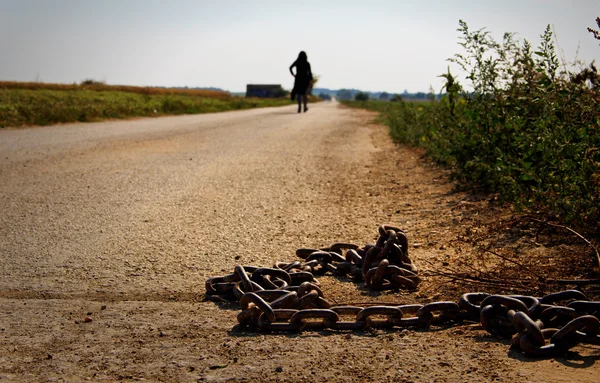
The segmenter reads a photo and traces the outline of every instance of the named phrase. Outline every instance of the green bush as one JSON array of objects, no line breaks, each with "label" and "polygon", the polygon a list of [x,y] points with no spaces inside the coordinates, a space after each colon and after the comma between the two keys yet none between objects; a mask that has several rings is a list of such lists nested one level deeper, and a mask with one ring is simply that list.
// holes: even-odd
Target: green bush
[{"label": "green bush", "polygon": [[367,93],[363,92],[357,92],[355,96],[355,101],[367,101],[369,100],[369,96]]},{"label": "green bush", "polygon": [[599,76],[594,65],[575,73],[562,70],[556,55],[550,26],[542,35],[540,45],[534,50],[528,41],[517,42],[512,34],[505,34],[502,43],[498,43],[484,30],[471,31],[462,20],[458,29],[461,34],[460,43],[465,53],[455,55],[451,60],[465,72],[470,86],[467,91],[449,71],[443,75],[446,92],[440,100],[427,103],[413,103],[401,102],[389,103],[383,108],[372,102],[362,104],[382,112],[382,118],[390,127],[392,137],[397,141],[426,148],[429,154],[436,160],[454,167],[456,176],[461,181],[480,185],[497,192],[506,200],[514,202],[516,206],[547,210],[565,222],[599,225],[600,216],[600,97]]}]

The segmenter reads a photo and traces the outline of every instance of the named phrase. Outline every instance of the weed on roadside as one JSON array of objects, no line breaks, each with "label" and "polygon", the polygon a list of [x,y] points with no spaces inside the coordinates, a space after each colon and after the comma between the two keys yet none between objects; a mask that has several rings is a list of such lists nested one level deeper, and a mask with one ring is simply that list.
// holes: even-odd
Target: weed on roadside
[{"label": "weed on roadside", "polygon": [[427,103],[393,102],[345,102],[350,106],[367,108],[381,112],[381,120],[389,126],[391,135],[397,142],[424,148],[432,158],[453,168],[457,179],[463,184],[476,184],[499,194],[504,201],[511,201],[518,209],[545,210],[554,220],[585,226],[598,233],[600,225],[600,77],[593,63],[587,68],[569,71],[557,58],[550,26],[542,33],[540,43],[536,49],[527,41],[516,41],[514,34],[506,33],[501,43],[496,42],[485,29],[473,31],[461,20],[458,29],[463,52],[449,59],[465,72],[470,88],[464,88],[449,70],[444,75],[446,92],[440,100]]}]

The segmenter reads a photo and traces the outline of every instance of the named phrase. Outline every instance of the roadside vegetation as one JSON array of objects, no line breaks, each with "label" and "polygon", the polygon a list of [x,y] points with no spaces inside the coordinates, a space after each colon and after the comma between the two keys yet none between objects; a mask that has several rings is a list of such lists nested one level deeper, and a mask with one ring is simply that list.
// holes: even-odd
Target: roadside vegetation
[{"label": "roadside vegetation", "polygon": [[14,82],[0,82],[0,127],[31,125],[45,125],[72,122],[86,122],[134,117],[206,113],[275,106],[292,104],[288,97],[272,99],[236,97],[224,91],[175,88],[140,87],[109,85],[91,80],[87,80],[79,84],[57,84]]},{"label": "roadside vegetation", "polygon": [[[485,29],[473,31],[462,20],[458,29],[463,53],[455,55],[450,61],[458,65],[466,75],[467,86],[463,87],[458,78],[449,71],[440,76],[445,79],[445,91],[440,100],[432,93],[429,102],[411,103],[396,97],[396,102],[366,101],[349,101],[344,103],[350,106],[370,109],[380,112],[380,120],[390,126],[391,137],[398,142],[422,148],[437,162],[451,166],[460,185],[474,185],[498,193],[503,200],[512,202],[517,208],[545,212],[559,221],[586,227],[597,234],[600,230],[600,76],[594,64],[587,66],[563,63],[558,59],[550,26],[542,33],[539,45],[535,48],[527,41],[517,41],[512,33],[505,34],[502,42],[496,42]],[[599,34],[590,28],[595,38],[600,39]],[[600,28],[600,17],[596,20]]]}]

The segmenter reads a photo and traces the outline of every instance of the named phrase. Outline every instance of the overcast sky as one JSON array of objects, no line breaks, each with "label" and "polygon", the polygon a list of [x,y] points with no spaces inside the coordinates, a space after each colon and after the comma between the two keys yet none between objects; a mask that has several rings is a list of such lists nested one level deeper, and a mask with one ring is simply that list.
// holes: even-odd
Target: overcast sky
[{"label": "overcast sky", "polygon": [[537,45],[546,25],[552,24],[557,34],[559,45],[568,61],[574,60],[579,46],[579,58],[588,63],[600,57],[600,45],[585,28],[595,26],[595,18],[600,15],[600,0],[452,0],[405,1],[401,0],[294,0],[238,0],[0,0],[0,80],[36,81],[70,83],[90,78],[113,84],[163,86],[218,87],[232,91],[244,91],[247,83],[263,83],[280,84],[289,89],[294,81],[288,70],[300,50],[306,51],[314,73],[321,76],[319,86],[333,89],[348,88],[399,93],[406,89],[410,92],[427,91],[431,85],[438,92],[443,84],[438,75],[446,71],[448,58],[459,52],[457,27],[459,19],[465,20],[472,29],[487,28],[499,41],[504,32],[513,32]]}]

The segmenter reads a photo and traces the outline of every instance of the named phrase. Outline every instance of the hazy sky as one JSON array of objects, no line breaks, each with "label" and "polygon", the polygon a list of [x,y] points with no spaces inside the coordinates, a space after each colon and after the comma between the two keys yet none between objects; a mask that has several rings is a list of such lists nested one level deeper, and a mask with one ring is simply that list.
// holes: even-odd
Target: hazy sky
[{"label": "hazy sky", "polygon": [[402,92],[427,91],[431,85],[439,92],[443,81],[436,76],[446,71],[448,58],[459,52],[457,27],[459,18],[465,20],[472,29],[487,28],[499,41],[504,32],[516,32],[536,45],[547,24],[553,25],[565,57],[572,62],[579,45],[579,58],[588,63],[600,57],[600,45],[585,28],[596,27],[595,18],[600,15],[600,0],[479,0],[427,1],[379,0],[344,1],[326,0],[238,0],[0,0],[0,80],[34,81],[72,83],[91,78],[115,84],[165,86],[214,86],[233,91],[244,91],[247,83],[275,83],[289,89],[294,81],[288,70],[300,50],[306,50],[314,72],[322,77],[319,86],[335,89],[344,87],[375,91]]}]

